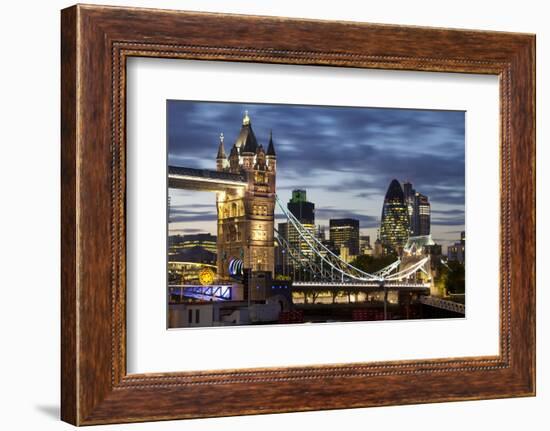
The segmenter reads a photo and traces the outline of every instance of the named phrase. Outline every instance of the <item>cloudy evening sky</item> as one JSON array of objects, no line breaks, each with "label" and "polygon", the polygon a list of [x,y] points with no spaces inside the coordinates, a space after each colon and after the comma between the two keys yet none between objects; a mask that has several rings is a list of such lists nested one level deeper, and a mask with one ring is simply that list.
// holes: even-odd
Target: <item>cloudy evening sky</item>
[{"label": "cloudy evening sky", "polygon": [[[271,128],[277,156],[277,193],[283,202],[287,202],[294,188],[306,189],[308,200],[315,203],[316,224],[327,226],[330,218],[350,217],[360,219],[361,235],[370,235],[373,243],[379,225],[384,195],[391,180],[396,177],[400,182],[410,181],[415,189],[429,197],[432,210],[432,238],[445,246],[456,241],[464,227],[465,158],[464,150],[465,120],[464,112],[369,108],[175,101],[167,101],[168,159],[169,165],[214,169],[220,132],[224,133],[227,154],[240,132],[244,110],[248,110],[254,132],[258,141],[266,150]],[[216,233],[216,218],[215,197],[213,193],[169,189],[171,199],[170,234],[205,232]],[[278,210],[277,219],[282,218]]]}]

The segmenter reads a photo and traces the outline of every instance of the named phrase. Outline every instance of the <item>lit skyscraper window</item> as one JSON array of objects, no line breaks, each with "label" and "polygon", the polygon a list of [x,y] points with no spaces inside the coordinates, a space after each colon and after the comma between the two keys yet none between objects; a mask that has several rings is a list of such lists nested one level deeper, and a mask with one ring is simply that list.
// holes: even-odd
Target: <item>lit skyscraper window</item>
[{"label": "lit skyscraper window", "polygon": [[394,178],[388,188],[384,201],[382,212],[380,231],[380,239],[384,248],[398,252],[405,244],[409,236],[409,215],[407,205],[405,204],[404,193],[400,183]]}]

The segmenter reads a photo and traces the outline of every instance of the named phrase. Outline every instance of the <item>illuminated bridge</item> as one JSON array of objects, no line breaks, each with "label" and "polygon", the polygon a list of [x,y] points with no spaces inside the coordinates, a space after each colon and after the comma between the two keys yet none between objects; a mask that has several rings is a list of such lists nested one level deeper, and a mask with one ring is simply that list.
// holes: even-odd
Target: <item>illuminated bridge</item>
[{"label": "illuminated bridge", "polygon": [[[299,235],[300,247],[292,244],[274,227],[274,238],[292,266],[306,276],[299,280],[293,281],[293,291],[325,291],[339,292],[343,291],[380,292],[416,293],[423,296],[429,295],[431,285],[430,256],[421,256],[411,260],[406,264],[399,259],[379,271],[368,273],[348,263],[324,244],[311,230],[304,227],[299,221],[282,203],[276,195],[275,200],[288,224]],[[246,175],[228,172],[168,166],[168,187],[173,188],[212,191],[219,191],[240,189],[244,191],[248,186]],[[233,300],[231,293],[232,286],[171,286],[171,292],[193,298],[216,301],[224,301]],[[425,301],[426,305],[447,309],[464,314],[464,307],[454,307],[454,305],[439,301]],[[417,273],[423,273],[425,281],[418,281]]]},{"label": "illuminated bridge", "polygon": [[396,282],[384,284],[384,282],[348,282],[314,281],[298,281],[293,283],[293,289],[298,290],[302,290],[320,288],[344,290],[358,290],[366,292],[373,291],[379,291],[385,287],[388,291],[422,291],[428,293],[430,287],[429,283],[412,282]]},{"label": "illuminated bridge", "polygon": [[[278,197],[276,197],[277,204],[290,225],[297,233],[304,247],[296,248],[276,230],[276,239],[294,265],[301,267],[310,274],[311,281],[307,285],[312,287],[331,286],[338,287],[342,285],[358,287],[360,286],[378,288],[383,287],[387,289],[396,290],[403,288],[429,288],[430,284],[411,281],[419,270],[428,276],[429,256],[424,257],[403,268],[400,259],[374,273],[367,273],[357,268],[344,260],[321,242],[311,230],[305,228],[291,212],[286,209]],[[300,286],[299,282],[293,284]]]},{"label": "illuminated bridge", "polygon": [[[388,289],[398,289],[408,287],[429,287],[429,283],[411,285],[410,279],[414,277],[417,272],[421,271],[429,277],[427,266],[429,262],[429,257],[425,257],[403,268],[399,259],[386,267],[372,274],[362,271],[344,260],[325,245],[309,230],[305,228],[291,212],[287,210],[276,195],[275,200],[285,218],[298,234],[301,241],[306,245],[307,251],[293,246],[274,228],[275,238],[294,265],[299,267],[308,273],[311,282],[322,283],[328,286],[351,282],[367,287],[374,287],[383,285]],[[241,174],[203,169],[168,166],[168,187],[173,188],[212,191],[219,191],[229,189],[246,189],[248,183],[245,175]]]}]

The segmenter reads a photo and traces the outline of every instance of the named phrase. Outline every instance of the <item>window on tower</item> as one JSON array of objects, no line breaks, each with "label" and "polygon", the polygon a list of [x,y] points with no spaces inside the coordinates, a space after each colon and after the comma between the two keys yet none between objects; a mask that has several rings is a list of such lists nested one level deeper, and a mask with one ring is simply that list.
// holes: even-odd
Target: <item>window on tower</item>
[{"label": "window on tower", "polygon": [[266,178],[265,173],[266,172],[258,171],[256,172],[255,173],[255,182],[258,183],[262,184],[266,182]]}]

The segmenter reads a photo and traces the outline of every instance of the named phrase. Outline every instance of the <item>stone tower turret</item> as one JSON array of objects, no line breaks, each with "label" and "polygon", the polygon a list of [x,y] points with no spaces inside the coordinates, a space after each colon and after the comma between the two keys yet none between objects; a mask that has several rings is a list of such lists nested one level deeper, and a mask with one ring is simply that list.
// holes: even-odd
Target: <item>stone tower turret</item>
[{"label": "stone tower turret", "polygon": [[269,143],[266,155],[268,170],[272,172],[276,172],[276,155],[273,140],[272,131],[270,131]]},{"label": "stone tower turret", "polygon": [[267,153],[262,145],[259,145],[254,134],[248,112],[244,113],[240,134],[230,152],[227,171],[244,175],[248,184],[244,190],[230,190],[218,194],[217,208],[218,212],[218,275],[221,280],[229,277],[228,266],[232,259],[242,259],[244,268],[256,272],[269,272],[274,275],[274,223],[276,159],[273,143],[271,137]]},{"label": "stone tower turret", "polygon": [[216,161],[216,166],[218,171],[222,171],[226,168],[227,162],[224,146],[224,137],[223,133],[220,134],[218,151]]}]

